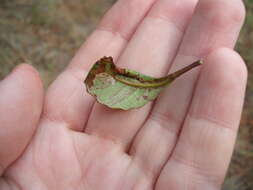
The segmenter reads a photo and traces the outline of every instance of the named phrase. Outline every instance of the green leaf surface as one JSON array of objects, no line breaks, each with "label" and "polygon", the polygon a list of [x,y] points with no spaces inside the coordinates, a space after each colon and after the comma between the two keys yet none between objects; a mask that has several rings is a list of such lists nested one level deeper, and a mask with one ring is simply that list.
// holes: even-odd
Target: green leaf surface
[{"label": "green leaf surface", "polygon": [[157,98],[161,91],[176,78],[187,71],[194,67],[198,66],[201,62],[196,62],[189,66],[165,77],[159,78],[154,78],[137,72],[132,70],[120,68],[116,67],[111,57],[104,57],[95,63],[85,79],[85,82],[88,93],[95,97],[98,102],[107,106],[114,109],[131,110],[129,109],[139,108],[143,106],[149,102]]}]

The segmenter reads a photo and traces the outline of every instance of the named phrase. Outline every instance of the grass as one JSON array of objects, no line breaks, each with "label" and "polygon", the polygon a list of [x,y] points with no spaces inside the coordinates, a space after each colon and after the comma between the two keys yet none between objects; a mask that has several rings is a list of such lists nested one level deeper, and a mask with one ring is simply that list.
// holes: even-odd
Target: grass
[{"label": "grass", "polygon": [[[100,17],[105,11],[115,0],[77,0],[73,1],[61,0],[45,0],[41,1],[31,0],[1,0],[0,7],[0,79],[4,78],[16,65],[22,62],[28,62],[38,69],[46,87],[49,85],[68,63],[89,33],[93,30]],[[241,125],[235,151],[232,160],[223,188],[223,190],[253,190],[253,94],[253,0],[245,0],[247,11],[247,17],[236,48],[246,61],[249,72],[248,83],[244,109],[242,117]]]}]

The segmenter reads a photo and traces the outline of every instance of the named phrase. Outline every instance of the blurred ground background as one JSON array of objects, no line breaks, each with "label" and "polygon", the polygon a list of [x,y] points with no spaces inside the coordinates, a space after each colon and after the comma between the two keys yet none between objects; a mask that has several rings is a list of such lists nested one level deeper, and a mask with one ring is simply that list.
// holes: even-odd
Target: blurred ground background
[{"label": "blurred ground background", "polygon": [[[9,73],[13,67],[22,62],[28,62],[38,69],[41,75],[46,88],[50,83],[63,69],[83,42],[87,36],[94,28],[99,19],[115,0],[77,0],[73,1],[63,0],[0,0],[0,80]],[[222,190],[253,190],[253,0],[245,0],[247,11],[247,18],[239,39],[237,46],[237,50],[241,53],[247,64],[249,72],[249,76],[245,106],[242,118],[240,131],[232,161],[228,174]]]}]

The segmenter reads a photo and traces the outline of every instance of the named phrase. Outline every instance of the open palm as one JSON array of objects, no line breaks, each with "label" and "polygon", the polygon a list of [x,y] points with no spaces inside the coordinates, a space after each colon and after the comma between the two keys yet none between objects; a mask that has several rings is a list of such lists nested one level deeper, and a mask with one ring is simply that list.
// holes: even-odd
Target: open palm
[{"label": "open palm", "polygon": [[[244,17],[244,8],[241,0],[119,0],[104,17],[98,27],[81,48],[66,69],[49,88],[44,99],[42,86],[39,76],[33,68],[27,65],[21,65],[0,83],[0,176],[0,190],[143,190],[147,189],[166,190],[170,189],[177,190],[217,190],[222,185],[231,156],[238,128],[243,101],[247,72],[241,57],[232,50],[237,39]],[[129,111],[112,110],[94,102],[94,98],[87,94],[83,82],[90,67],[94,62],[104,56],[113,56],[119,66],[133,69],[152,76],[163,76],[204,57],[204,66],[191,71],[178,79],[153,102],[140,109]]]}]

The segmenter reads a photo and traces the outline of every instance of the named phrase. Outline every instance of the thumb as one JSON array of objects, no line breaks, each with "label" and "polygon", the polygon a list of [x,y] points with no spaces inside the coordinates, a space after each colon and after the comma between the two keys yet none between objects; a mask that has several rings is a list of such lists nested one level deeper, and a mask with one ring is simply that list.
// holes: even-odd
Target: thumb
[{"label": "thumb", "polygon": [[39,120],[42,109],[43,101],[43,88],[42,83],[38,74],[36,70],[31,66],[26,64],[22,64],[15,68],[5,79],[0,82],[0,176],[3,174],[5,169],[20,156],[25,149],[32,137],[32,136],[36,129],[36,126]]}]

